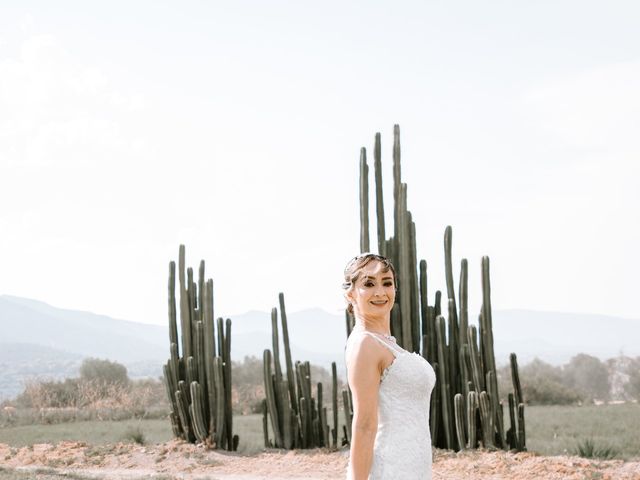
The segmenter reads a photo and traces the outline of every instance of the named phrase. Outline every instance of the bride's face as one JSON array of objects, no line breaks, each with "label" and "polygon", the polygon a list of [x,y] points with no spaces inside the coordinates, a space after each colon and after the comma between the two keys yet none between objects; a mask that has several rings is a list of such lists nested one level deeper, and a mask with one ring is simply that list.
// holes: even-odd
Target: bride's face
[{"label": "bride's face", "polygon": [[352,289],[347,295],[354,308],[354,313],[367,317],[383,317],[388,316],[395,302],[395,285],[392,271],[383,272],[383,263],[378,261],[372,261],[361,269],[359,277],[356,281]]}]

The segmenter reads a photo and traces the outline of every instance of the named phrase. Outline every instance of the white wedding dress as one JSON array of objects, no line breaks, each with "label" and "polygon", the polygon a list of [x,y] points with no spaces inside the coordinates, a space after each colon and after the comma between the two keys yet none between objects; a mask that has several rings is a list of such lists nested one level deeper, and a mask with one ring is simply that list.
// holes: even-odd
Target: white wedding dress
[{"label": "white wedding dress", "polygon": [[[408,352],[390,340],[385,340],[383,336],[372,332],[357,331],[351,334],[346,342],[345,355],[356,335],[370,335],[391,351],[396,359],[384,370],[380,380],[378,410],[378,424],[373,451],[373,458],[369,480],[430,480],[432,476],[432,455],[429,425],[430,397],[436,379],[434,370],[422,356],[414,352]],[[346,480],[352,480],[349,466]]]}]

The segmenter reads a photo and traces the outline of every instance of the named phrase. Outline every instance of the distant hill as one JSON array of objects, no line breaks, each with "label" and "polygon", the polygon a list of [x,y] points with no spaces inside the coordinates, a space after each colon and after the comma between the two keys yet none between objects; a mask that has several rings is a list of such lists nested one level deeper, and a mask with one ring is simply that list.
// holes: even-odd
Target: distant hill
[{"label": "distant hill", "polygon": [[[168,327],[115,319],[88,312],[60,309],[39,301],[4,295],[0,299],[0,400],[21,392],[23,379],[36,375],[57,378],[76,375],[82,359],[89,356],[114,360],[126,365],[132,378],[147,376],[159,377],[168,355]],[[495,350],[498,363],[507,363],[509,352],[517,352],[521,365],[536,357],[555,364],[564,363],[577,353],[588,353],[604,359],[616,356],[621,352],[631,356],[640,355],[640,321],[606,316],[521,310],[498,310],[493,312]],[[344,376],[344,345],[346,334],[344,317],[315,308],[288,314],[293,360],[305,360],[329,368],[333,360],[337,362],[339,375]],[[263,349],[272,347],[270,312],[251,311],[240,315],[232,315],[232,359],[240,362],[246,354],[262,358]]]},{"label": "distant hill", "polygon": [[[12,397],[21,392],[26,379],[36,377],[58,379],[77,375],[82,359],[88,357],[106,358],[126,365],[130,378],[162,376],[162,366],[168,357],[168,326],[153,325],[121,320],[88,312],[57,308],[40,301],[12,296],[4,295],[0,299],[0,400]],[[291,344],[293,359],[303,359],[319,365],[330,366],[340,348],[327,348],[333,340],[329,337],[320,342],[312,340],[317,336],[313,326],[322,321],[337,321],[338,317],[331,316],[320,310],[311,310],[310,313],[300,312],[289,316],[292,324],[298,324],[297,318],[303,317]],[[270,313],[252,311],[232,317],[232,360],[241,361],[247,354],[262,358],[263,349],[271,347],[271,326]],[[339,342],[344,342],[344,326]]]},{"label": "distant hill", "polygon": [[109,317],[88,312],[60,309],[39,301],[4,295],[0,297],[0,327],[2,331],[1,343],[15,343],[34,344],[85,356],[116,358],[123,362],[136,361],[162,357],[167,349],[164,341],[167,337],[167,327],[114,319]]},{"label": "distant hill", "polygon": [[514,310],[498,310],[493,313],[493,325],[496,357],[506,357],[511,352],[517,352],[520,364],[537,357],[554,364],[561,364],[566,362],[577,353],[585,353],[598,357],[603,360],[617,356],[621,353],[630,356],[640,356],[640,320],[615,317],[603,315],[550,312],[513,309]]}]

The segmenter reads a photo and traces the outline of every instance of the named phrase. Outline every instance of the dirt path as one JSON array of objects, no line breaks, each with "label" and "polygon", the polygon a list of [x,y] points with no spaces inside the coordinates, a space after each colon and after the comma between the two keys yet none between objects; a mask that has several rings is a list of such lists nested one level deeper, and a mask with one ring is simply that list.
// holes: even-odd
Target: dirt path
[{"label": "dirt path", "polygon": [[[0,443],[0,465],[9,468],[32,471],[40,467],[49,467],[60,473],[73,472],[87,477],[114,480],[162,479],[169,480],[256,480],[260,479],[279,480],[335,480],[344,478],[349,451],[328,452],[320,449],[305,451],[272,451],[250,456],[226,452],[208,451],[201,447],[173,440],[164,444],[144,446],[123,443],[95,446],[80,442],[61,442],[55,445],[38,444],[31,447],[13,448]],[[529,453],[513,454],[505,452],[470,452],[456,453],[437,451],[433,471],[434,480],[542,479],[583,480],[640,480],[640,462],[604,461],[592,461],[576,457],[544,457]]]}]

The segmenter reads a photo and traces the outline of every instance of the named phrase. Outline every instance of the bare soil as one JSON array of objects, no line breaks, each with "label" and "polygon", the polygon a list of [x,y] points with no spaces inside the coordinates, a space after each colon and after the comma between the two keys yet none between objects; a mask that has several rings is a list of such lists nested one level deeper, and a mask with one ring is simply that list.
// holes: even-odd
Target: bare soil
[{"label": "bare soil", "polygon": [[[300,451],[287,451],[274,450],[250,456],[229,452],[207,450],[200,446],[174,440],[163,444],[143,445],[124,443],[94,446],[81,442],[61,442],[57,444],[38,444],[27,447],[15,448],[0,443],[0,465],[6,468],[32,471],[44,467],[63,473],[75,473],[91,478],[126,480],[146,478],[192,480],[217,479],[221,480],[294,479],[344,479],[348,457],[348,449],[332,452],[323,449]],[[434,480],[454,479],[475,480],[501,479],[624,480],[640,480],[640,462],[624,462],[620,460],[599,461],[563,456],[544,457],[531,453],[518,453],[477,451],[456,453],[437,450],[432,473]]]}]

